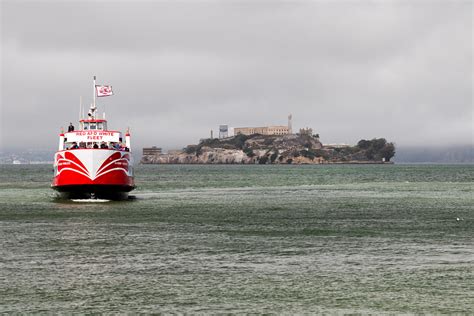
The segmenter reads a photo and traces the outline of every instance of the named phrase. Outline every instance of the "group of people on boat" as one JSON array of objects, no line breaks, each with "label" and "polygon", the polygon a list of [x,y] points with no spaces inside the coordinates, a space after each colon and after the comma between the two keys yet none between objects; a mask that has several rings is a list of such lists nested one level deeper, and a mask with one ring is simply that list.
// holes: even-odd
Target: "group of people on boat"
[{"label": "group of people on boat", "polygon": [[108,146],[105,142],[98,143],[96,142],[92,142],[84,143],[86,142],[81,142],[78,144],[77,142],[73,142],[70,146],[66,148],[66,150],[73,149],[112,149],[122,151],[129,151],[129,148],[124,145],[124,144],[117,142],[110,142]]}]

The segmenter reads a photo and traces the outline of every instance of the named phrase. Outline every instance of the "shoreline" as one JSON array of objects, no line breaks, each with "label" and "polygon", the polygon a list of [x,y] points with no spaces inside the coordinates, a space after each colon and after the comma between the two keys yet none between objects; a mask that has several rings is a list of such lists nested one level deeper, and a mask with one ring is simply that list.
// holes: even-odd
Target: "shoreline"
[{"label": "shoreline", "polygon": [[312,163],[270,163],[266,164],[252,163],[207,163],[199,162],[193,163],[185,162],[187,163],[171,162],[140,162],[139,165],[250,165],[248,166],[257,165],[277,165],[284,166],[293,165],[297,166],[302,165],[393,165],[396,163],[392,161],[387,162],[369,161],[353,161],[351,162],[334,162]]}]

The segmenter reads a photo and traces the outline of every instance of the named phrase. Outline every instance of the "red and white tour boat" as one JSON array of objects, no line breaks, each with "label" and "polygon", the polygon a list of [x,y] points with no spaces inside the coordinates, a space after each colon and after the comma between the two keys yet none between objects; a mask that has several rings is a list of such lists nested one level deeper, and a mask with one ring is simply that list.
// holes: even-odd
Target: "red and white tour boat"
[{"label": "red and white tour boat", "polygon": [[112,95],[112,90],[110,86],[102,86],[96,85],[94,76],[94,101],[90,108],[87,119],[81,115],[78,131],[71,126],[69,132],[61,132],[59,136],[59,147],[54,158],[54,178],[51,186],[66,198],[92,198],[123,199],[127,197],[129,192],[135,188],[133,172],[131,149],[131,140],[129,130],[125,133],[125,139],[120,131],[108,130],[104,112],[103,118],[97,118],[96,97]]}]

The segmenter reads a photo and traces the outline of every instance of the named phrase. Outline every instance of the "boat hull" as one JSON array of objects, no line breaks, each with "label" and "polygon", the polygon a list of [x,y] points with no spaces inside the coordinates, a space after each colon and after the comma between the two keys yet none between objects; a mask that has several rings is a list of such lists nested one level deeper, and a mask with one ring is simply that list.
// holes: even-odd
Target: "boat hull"
[{"label": "boat hull", "polygon": [[127,194],[135,188],[131,153],[122,151],[107,149],[74,149],[72,150],[60,151],[55,154],[54,173],[54,178],[52,184],[52,188],[61,193],[61,196],[65,198],[89,198],[93,197],[113,199],[122,199],[127,197]]}]

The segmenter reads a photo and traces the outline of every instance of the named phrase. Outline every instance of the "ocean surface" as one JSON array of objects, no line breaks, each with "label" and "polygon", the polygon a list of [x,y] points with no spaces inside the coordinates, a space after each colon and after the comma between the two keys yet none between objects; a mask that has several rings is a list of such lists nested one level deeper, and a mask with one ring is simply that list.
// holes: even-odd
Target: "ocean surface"
[{"label": "ocean surface", "polygon": [[332,165],[328,166],[152,165],[137,166],[135,200],[121,202],[81,203],[57,199],[49,187],[53,168],[46,165],[0,165],[0,313],[119,313],[311,313],[411,314],[415,313],[474,314],[474,165]]}]

